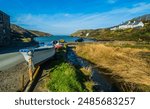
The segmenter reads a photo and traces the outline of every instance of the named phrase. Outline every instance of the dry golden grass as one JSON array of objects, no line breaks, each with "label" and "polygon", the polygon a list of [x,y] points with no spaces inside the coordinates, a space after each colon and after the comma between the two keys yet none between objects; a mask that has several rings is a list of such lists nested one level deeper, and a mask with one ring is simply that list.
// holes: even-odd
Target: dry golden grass
[{"label": "dry golden grass", "polygon": [[90,76],[89,77],[91,76],[91,72],[90,69],[80,68],[81,72],[86,76]]},{"label": "dry golden grass", "polygon": [[84,84],[85,86],[88,91],[89,92],[93,92],[93,90],[94,82],[92,81],[88,81],[84,82]]},{"label": "dry golden grass", "polygon": [[93,92],[93,87],[95,84],[90,78],[92,74],[91,75],[91,70],[90,69],[80,68],[80,71],[87,77],[85,79],[87,80],[84,82],[85,88],[86,86],[87,91],[92,92]]},{"label": "dry golden grass", "polygon": [[22,40],[22,42],[28,43],[26,42],[31,42],[31,38],[24,38],[20,39]]},{"label": "dry golden grass", "polygon": [[[75,50],[78,56],[85,58],[87,60],[88,60],[96,65],[100,68],[104,68],[110,71],[108,72],[110,73],[106,72],[112,78],[119,83],[131,83],[130,85],[132,86],[131,84],[135,84],[137,86],[135,87],[140,86],[141,89],[143,85],[144,88],[145,88],[144,86],[150,86],[150,59],[149,57],[145,58],[144,59],[144,55],[150,54],[150,50],[144,49],[127,48],[113,47],[108,47],[104,45],[100,44],[86,44],[82,45],[77,45]],[[148,89],[143,89],[143,90],[147,90]],[[150,90],[149,88],[148,90]]]}]

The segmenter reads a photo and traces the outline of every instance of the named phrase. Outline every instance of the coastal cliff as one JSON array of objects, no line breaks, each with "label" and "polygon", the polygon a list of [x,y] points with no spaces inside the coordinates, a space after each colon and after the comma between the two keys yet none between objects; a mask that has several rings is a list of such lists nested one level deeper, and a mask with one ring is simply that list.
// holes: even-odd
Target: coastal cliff
[{"label": "coastal cliff", "polygon": [[51,34],[49,33],[47,33],[35,30],[28,30],[21,27],[15,24],[11,24],[11,33],[14,37],[18,37],[16,36],[21,37],[27,37],[31,38],[41,36],[51,36]]},{"label": "coastal cliff", "polygon": [[[21,27],[15,24],[10,24],[10,33],[6,38],[2,38],[3,39],[5,40],[3,40],[1,40],[0,44],[1,47],[9,45],[16,45],[20,46],[20,44],[25,43],[32,43],[34,42],[33,38],[35,37],[48,36],[53,36],[49,33],[44,32],[35,30],[29,30]],[[2,35],[1,37],[1,35],[0,34],[0,39],[1,39]],[[7,39],[7,41],[4,39],[8,38]],[[1,43],[2,42],[4,43]]]},{"label": "coastal cliff", "polygon": [[36,36],[40,36],[38,37],[45,36],[53,36],[49,33],[43,32],[42,31],[32,30],[28,30],[28,31]]},{"label": "coastal cliff", "polygon": [[34,37],[45,36],[53,36],[49,33],[42,32],[40,31],[32,30],[28,30],[21,27],[15,24],[11,24],[11,38],[10,42],[13,43],[27,43],[34,42],[33,39]]}]

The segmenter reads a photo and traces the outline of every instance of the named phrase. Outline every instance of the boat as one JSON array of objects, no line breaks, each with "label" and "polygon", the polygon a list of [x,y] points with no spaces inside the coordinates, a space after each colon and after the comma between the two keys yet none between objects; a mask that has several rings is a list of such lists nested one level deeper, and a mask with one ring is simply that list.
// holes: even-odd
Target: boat
[{"label": "boat", "polygon": [[52,40],[53,46],[54,44],[55,49],[59,49],[63,48],[64,44],[62,42],[55,40],[53,42]]},{"label": "boat", "polygon": [[67,42],[63,39],[60,39],[59,41],[60,43],[64,43]]},{"label": "boat", "polygon": [[83,42],[85,40],[83,38],[79,38],[74,41],[76,42]]},{"label": "boat", "polygon": [[32,64],[35,66],[40,64],[46,61],[55,55],[55,48],[53,44],[49,43],[40,43],[38,47],[32,48],[22,49],[18,51],[24,56],[25,60],[29,63],[31,57],[32,61]]},{"label": "boat", "polygon": [[58,43],[54,45],[55,47],[55,49],[59,49],[63,48],[63,44],[62,43]]}]

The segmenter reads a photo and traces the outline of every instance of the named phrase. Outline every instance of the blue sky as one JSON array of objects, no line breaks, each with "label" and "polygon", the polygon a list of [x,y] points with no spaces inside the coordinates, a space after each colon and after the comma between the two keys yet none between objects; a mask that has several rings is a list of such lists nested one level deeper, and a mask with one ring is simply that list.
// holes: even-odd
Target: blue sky
[{"label": "blue sky", "polygon": [[134,17],[140,16],[146,14],[150,14],[150,0],[0,0],[0,10],[4,11],[5,12],[11,16],[11,22],[19,25],[25,28],[29,29],[40,30],[54,34],[69,34],[76,31],[76,30],[85,29],[92,29],[108,27],[116,25],[121,23]]}]

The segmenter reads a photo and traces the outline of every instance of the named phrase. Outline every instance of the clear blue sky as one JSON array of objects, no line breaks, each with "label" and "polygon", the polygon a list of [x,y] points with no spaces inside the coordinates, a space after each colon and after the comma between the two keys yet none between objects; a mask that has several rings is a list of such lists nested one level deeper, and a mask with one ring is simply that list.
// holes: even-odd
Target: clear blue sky
[{"label": "clear blue sky", "polygon": [[113,26],[135,17],[146,14],[150,14],[150,0],[0,0],[0,10],[1,10],[5,12],[11,16],[11,22],[19,25],[25,28],[30,29],[40,30],[54,34],[69,34],[76,31],[76,30],[83,29],[93,29],[107,27]]}]

